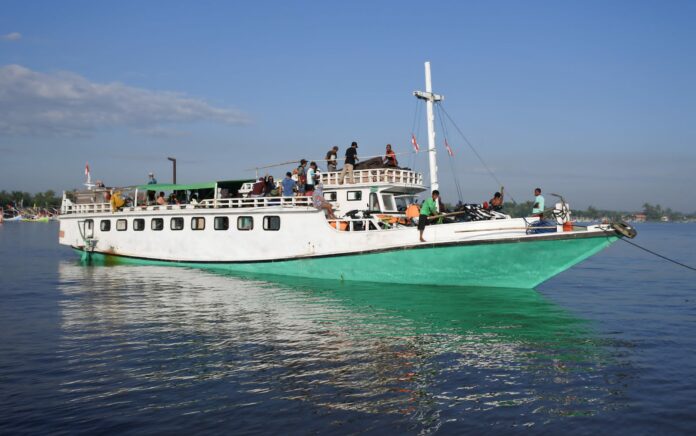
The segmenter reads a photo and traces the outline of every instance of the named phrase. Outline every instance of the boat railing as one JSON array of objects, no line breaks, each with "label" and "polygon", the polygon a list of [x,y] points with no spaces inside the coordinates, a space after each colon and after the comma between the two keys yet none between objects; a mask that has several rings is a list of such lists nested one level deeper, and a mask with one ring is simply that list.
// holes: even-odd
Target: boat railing
[{"label": "boat railing", "polygon": [[303,196],[293,196],[291,197],[254,197],[240,198],[218,199],[207,199],[200,202],[196,207],[211,208],[254,208],[280,206],[293,207],[312,206],[312,201],[311,197]]},{"label": "boat railing", "polygon": [[98,203],[83,203],[63,205],[61,209],[61,214],[77,214],[100,213],[111,212],[111,204],[108,202],[102,203]]},{"label": "boat railing", "polygon": [[[304,196],[302,197],[296,196],[294,197],[260,197],[217,199],[207,199],[195,204],[155,205],[148,205],[126,206],[120,208],[119,211],[148,211],[181,210],[207,208],[256,208],[277,206],[292,207],[305,207],[312,206],[312,198]],[[79,214],[108,213],[112,212],[112,207],[111,203],[94,203],[64,204],[62,210],[62,214]]]},{"label": "boat railing", "polygon": [[[383,183],[419,186],[423,186],[423,179],[422,174],[414,171],[394,168],[375,168],[377,169],[354,170],[353,173],[355,184],[366,184]],[[320,173],[321,180],[325,186],[340,185],[340,172],[332,172]],[[343,182],[348,183],[348,176]]]}]

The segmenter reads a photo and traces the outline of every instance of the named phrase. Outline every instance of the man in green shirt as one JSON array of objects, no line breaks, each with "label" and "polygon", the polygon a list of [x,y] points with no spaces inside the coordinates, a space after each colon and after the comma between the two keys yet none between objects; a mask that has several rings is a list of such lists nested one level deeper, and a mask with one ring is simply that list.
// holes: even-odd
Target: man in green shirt
[{"label": "man in green shirt", "polygon": [[532,215],[538,217],[541,221],[543,218],[543,213],[545,205],[545,201],[543,196],[541,194],[541,189],[537,187],[534,191],[535,198],[532,213]]},{"label": "man in green shirt", "polygon": [[418,224],[418,229],[420,233],[420,242],[426,242],[423,238],[423,234],[425,227],[428,223],[428,217],[433,216],[438,214],[438,203],[439,191],[437,190],[433,190],[431,198],[425,200],[421,206]]}]

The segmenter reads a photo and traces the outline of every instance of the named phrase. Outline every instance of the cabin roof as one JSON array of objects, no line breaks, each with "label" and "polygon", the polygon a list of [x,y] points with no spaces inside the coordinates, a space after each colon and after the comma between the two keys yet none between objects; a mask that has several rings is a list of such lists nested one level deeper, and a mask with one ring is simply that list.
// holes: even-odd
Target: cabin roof
[{"label": "cabin roof", "polygon": [[246,179],[241,179],[237,180],[229,180],[214,182],[207,182],[183,184],[148,184],[136,186],[136,189],[150,191],[180,191],[189,190],[210,189],[214,189],[216,185],[220,186],[239,185],[254,180]]}]

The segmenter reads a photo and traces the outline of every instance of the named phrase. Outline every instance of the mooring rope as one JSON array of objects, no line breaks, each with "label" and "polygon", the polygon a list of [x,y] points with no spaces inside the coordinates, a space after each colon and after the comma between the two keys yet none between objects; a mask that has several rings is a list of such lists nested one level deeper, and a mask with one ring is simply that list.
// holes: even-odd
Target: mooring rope
[{"label": "mooring rope", "polygon": [[653,251],[628,240],[625,238],[620,238],[621,240],[642,250],[665,260],[673,263],[677,265],[696,272],[696,268],[690,266],[682,263]]}]

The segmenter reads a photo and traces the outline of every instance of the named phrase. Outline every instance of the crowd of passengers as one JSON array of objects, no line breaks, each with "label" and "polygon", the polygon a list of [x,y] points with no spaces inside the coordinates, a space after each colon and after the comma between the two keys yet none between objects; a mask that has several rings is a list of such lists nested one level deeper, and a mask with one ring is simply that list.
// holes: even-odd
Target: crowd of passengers
[{"label": "crowd of passengers", "polygon": [[[321,179],[321,171],[315,161],[309,162],[305,159],[301,159],[298,167],[288,172],[283,180],[276,182],[272,176],[261,177],[254,183],[250,197],[271,197],[312,196]],[[357,153],[358,146],[357,142],[352,142],[351,146],[346,150],[344,165],[338,177],[338,183],[343,184],[344,182],[355,183],[353,172],[355,166],[359,160]],[[380,158],[381,166],[395,168],[399,167],[396,155],[392,148],[391,144],[387,144],[384,156]],[[327,171],[336,173],[339,147],[334,145],[326,154],[325,159]]]}]

